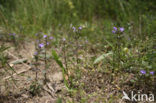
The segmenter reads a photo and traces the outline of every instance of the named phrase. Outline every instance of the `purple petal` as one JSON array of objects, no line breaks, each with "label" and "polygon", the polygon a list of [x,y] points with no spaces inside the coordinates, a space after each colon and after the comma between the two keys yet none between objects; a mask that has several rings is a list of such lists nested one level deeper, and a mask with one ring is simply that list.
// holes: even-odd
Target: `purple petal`
[{"label": "purple petal", "polygon": [[142,74],[146,74],[146,71],[144,70],[140,70],[141,75]]},{"label": "purple petal", "polygon": [[54,38],[52,36],[48,38],[51,40]]},{"label": "purple petal", "polygon": [[39,43],[39,40],[36,40],[36,43]]},{"label": "purple petal", "polygon": [[122,27],[120,27],[120,32],[123,32],[124,30],[124,28]]},{"label": "purple petal", "polygon": [[72,27],[74,33],[75,31],[76,33],[76,28],[74,27]]},{"label": "purple petal", "polygon": [[44,35],[43,38],[46,38],[47,36],[48,35]]},{"label": "purple petal", "polygon": [[15,36],[17,34],[13,33],[9,33],[10,36]]},{"label": "purple petal", "polygon": [[150,74],[153,75],[154,75],[154,71],[151,71]]},{"label": "purple petal", "polygon": [[36,33],[35,36],[38,36],[38,33]]},{"label": "purple petal", "polygon": [[117,31],[117,27],[113,27],[114,31]]},{"label": "purple petal", "polygon": [[35,52],[34,55],[37,55],[38,53],[39,52]]},{"label": "purple petal", "polygon": [[40,44],[39,45],[40,48],[44,47],[44,44],[42,43]]},{"label": "purple petal", "polygon": [[115,34],[117,32],[114,30],[112,30],[112,33]]},{"label": "purple petal", "polygon": [[79,30],[82,30],[82,26],[81,27],[80,25]]},{"label": "purple petal", "polygon": [[49,42],[47,42],[47,45],[49,45]]},{"label": "purple petal", "polygon": [[66,41],[66,38],[63,38],[63,41]]},{"label": "purple petal", "polygon": [[12,34],[13,33],[9,33],[10,37]]},{"label": "purple petal", "polygon": [[11,35],[15,36],[17,34],[14,33]]}]

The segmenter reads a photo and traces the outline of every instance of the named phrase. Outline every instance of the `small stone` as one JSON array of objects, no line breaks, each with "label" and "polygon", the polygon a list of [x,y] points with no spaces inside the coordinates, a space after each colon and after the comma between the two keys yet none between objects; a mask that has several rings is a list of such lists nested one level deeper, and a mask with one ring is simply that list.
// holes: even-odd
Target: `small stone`
[{"label": "small stone", "polygon": [[62,82],[63,81],[63,77],[62,72],[59,72],[55,73],[52,77],[52,79],[56,82]]},{"label": "small stone", "polygon": [[29,96],[25,94],[20,95],[25,98],[28,98]]}]

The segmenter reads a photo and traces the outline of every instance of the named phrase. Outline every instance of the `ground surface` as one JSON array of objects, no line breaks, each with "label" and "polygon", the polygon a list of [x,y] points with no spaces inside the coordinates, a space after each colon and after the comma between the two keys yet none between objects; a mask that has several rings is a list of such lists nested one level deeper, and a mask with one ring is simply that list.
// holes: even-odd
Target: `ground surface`
[{"label": "ground surface", "polygon": [[[6,46],[7,45],[11,47],[6,51],[6,55],[8,55],[10,65],[13,67],[18,74],[13,75],[13,80],[9,77],[8,73],[4,73],[4,68],[1,68],[0,73],[0,78],[2,79],[1,84],[1,94],[3,94],[0,98],[0,103],[56,103],[58,100],[58,98],[62,98],[63,103],[69,103],[73,101],[75,103],[110,103],[124,103],[124,101],[122,101],[122,95],[123,97],[122,91],[133,90],[131,89],[135,90],[134,86],[130,84],[130,80],[134,78],[134,75],[129,73],[123,73],[121,76],[121,73],[117,74],[114,78],[113,76],[113,82],[111,81],[112,79],[112,73],[106,70],[107,71],[101,71],[100,66],[101,65],[95,66],[89,65],[90,63],[88,58],[92,58],[93,51],[94,51],[98,50],[94,46],[87,51],[82,53],[80,56],[81,59],[85,59],[85,63],[88,63],[88,65],[82,64],[78,67],[81,71],[81,77],[76,82],[74,86],[76,89],[71,92],[66,88],[63,82],[63,78],[62,74],[61,69],[53,59],[51,58],[48,59],[49,65],[50,65],[47,74],[48,78],[48,82],[44,86],[43,79],[44,81],[43,73],[44,67],[44,63],[43,58],[40,58],[39,64],[38,67],[38,78],[39,82],[42,86],[39,91],[41,91],[40,92],[33,96],[30,91],[30,87],[35,79],[35,68],[33,64],[34,62],[34,57],[33,55],[35,51],[34,42],[25,42],[16,49],[15,48],[12,44],[13,43],[6,42]],[[15,64],[11,63],[21,59],[25,59],[28,60],[24,63],[20,63]],[[71,76],[75,75],[71,68],[70,74]],[[61,49],[57,49],[59,53],[61,53]],[[141,90],[142,87],[137,87]],[[9,72],[13,74],[15,73],[11,72]],[[82,54],[85,53],[87,54]]]}]

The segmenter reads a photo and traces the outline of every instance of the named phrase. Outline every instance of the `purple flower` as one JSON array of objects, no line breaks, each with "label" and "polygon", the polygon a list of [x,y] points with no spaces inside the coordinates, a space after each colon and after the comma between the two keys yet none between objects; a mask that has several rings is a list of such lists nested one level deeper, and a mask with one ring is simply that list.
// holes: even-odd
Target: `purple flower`
[{"label": "purple flower", "polygon": [[15,36],[17,34],[13,33],[9,33],[10,36]]},{"label": "purple flower", "polygon": [[74,33],[75,31],[76,33],[76,28],[74,27],[72,27]]},{"label": "purple flower", "polygon": [[88,43],[88,40],[87,40],[84,42]]},{"label": "purple flower", "polygon": [[124,28],[122,27],[120,27],[120,32],[123,32],[124,30]]},{"label": "purple flower", "polygon": [[52,36],[48,38],[51,40],[54,38]]},{"label": "purple flower", "polygon": [[146,71],[144,70],[140,70],[140,73],[144,75],[145,73],[146,75]]},{"label": "purple flower", "polygon": [[154,71],[151,71],[150,74],[153,75],[154,75]]},{"label": "purple flower", "polygon": [[115,34],[117,32],[114,30],[112,30],[112,33]]},{"label": "purple flower", "polygon": [[38,33],[36,33],[35,36],[38,36]]},{"label": "purple flower", "polygon": [[43,38],[46,38],[47,36],[48,35],[44,35]]},{"label": "purple flower", "polygon": [[34,55],[37,55],[38,53],[39,52],[35,52]]},{"label": "purple flower", "polygon": [[39,45],[40,48],[44,47],[44,44],[42,43],[40,44]]},{"label": "purple flower", "polygon": [[49,45],[49,42],[48,42],[45,44]]},{"label": "purple flower", "polygon": [[79,30],[82,30],[82,26],[81,27],[80,25]]},{"label": "purple flower", "polygon": [[14,33],[11,35],[15,36],[17,34]]},{"label": "purple flower", "polygon": [[63,38],[63,41],[66,41],[66,38]]},{"label": "purple flower", "polygon": [[41,41],[37,40],[36,39],[36,43],[39,43]]},{"label": "purple flower", "polygon": [[117,27],[113,27],[114,31],[117,31]]}]

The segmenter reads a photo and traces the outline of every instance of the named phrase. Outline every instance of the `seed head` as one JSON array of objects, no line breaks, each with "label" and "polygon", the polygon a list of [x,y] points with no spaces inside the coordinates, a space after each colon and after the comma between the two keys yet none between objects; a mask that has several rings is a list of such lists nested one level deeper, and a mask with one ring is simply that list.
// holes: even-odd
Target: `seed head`
[{"label": "seed head", "polygon": [[126,46],[123,50],[123,51],[127,53],[129,50]]}]

